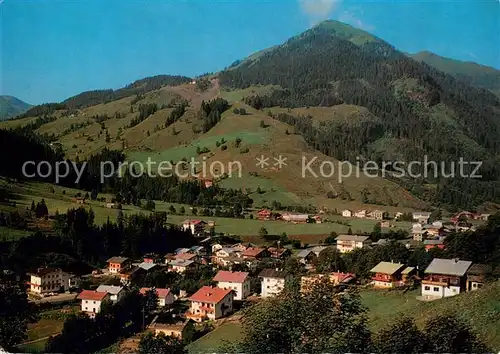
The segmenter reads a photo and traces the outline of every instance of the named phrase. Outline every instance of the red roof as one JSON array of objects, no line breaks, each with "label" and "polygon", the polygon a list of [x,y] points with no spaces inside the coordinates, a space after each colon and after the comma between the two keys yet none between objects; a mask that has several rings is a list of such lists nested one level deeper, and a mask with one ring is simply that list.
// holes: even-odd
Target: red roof
[{"label": "red roof", "polygon": [[229,289],[228,290],[217,288],[213,288],[209,286],[204,286],[188,299],[191,301],[211,303],[217,304],[223,300],[227,296],[233,291]]},{"label": "red roof", "polygon": [[[156,288],[156,292],[159,298],[163,298],[167,296],[170,293],[170,289],[164,288]],[[143,295],[146,295],[144,294],[152,288],[142,288],[138,291]]]},{"label": "red roof", "polygon": [[265,250],[264,248],[252,247],[248,247],[243,253],[242,251],[242,256],[252,257],[256,257],[257,256]]},{"label": "red roof", "polygon": [[185,220],[184,222],[183,220],[183,225],[189,224],[196,225],[202,223],[207,223],[202,220]]},{"label": "red roof", "polygon": [[258,211],[257,215],[258,214],[259,215],[270,215],[271,213],[272,212],[266,209],[265,209]]},{"label": "red roof", "polygon": [[88,290],[84,290],[78,295],[78,299],[89,300],[97,301],[101,301],[106,297],[108,293],[106,292],[100,292]]},{"label": "red roof", "polygon": [[249,273],[245,272],[236,272],[226,271],[220,270],[213,279],[214,281],[221,282],[226,282],[243,283],[246,279]]}]

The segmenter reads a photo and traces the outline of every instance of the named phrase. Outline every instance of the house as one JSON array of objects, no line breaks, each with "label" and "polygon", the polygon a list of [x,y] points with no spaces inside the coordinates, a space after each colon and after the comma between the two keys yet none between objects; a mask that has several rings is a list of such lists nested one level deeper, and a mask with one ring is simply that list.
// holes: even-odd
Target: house
[{"label": "house", "polygon": [[145,269],[138,267],[133,267],[128,269],[121,273],[120,274],[120,282],[124,285],[129,285],[141,277],[145,276],[147,272]]},{"label": "house", "polygon": [[163,257],[162,257],[157,254],[153,253],[149,253],[143,256],[143,263],[150,263],[159,264],[163,263]]},{"label": "house", "polygon": [[413,223],[412,226],[411,233],[413,240],[421,242],[422,241],[423,241],[425,231],[423,228],[422,224],[418,223]]},{"label": "house", "polygon": [[[311,248],[311,251],[315,253],[317,257],[319,257],[321,252],[328,248],[327,246],[315,246]],[[330,247],[332,247],[331,245]]]},{"label": "house", "polygon": [[412,215],[413,219],[419,223],[424,224],[428,224],[431,213],[429,212],[413,212]]},{"label": "house", "polygon": [[477,220],[485,221],[489,221],[488,220],[491,214],[487,214],[483,213],[477,216]]},{"label": "house", "polygon": [[268,251],[271,258],[282,259],[284,259],[290,256],[291,255],[291,251],[287,248],[282,247],[278,248],[274,247],[270,247],[267,251]]},{"label": "house", "polygon": [[173,252],[177,255],[181,254],[188,253],[190,252],[190,248],[178,248]]},{"label": "house", "polygon": [[96,314],[100,312],[102,303],[110,300],[110,295],[106,292],[100,292],[88,290],[84,290],[76,297],[81,300],[81,311],[87,313],[92,319]]},{"label": "house", "polygon": [[372,283],[375,288],[393,288],[400,287],[404,285],[402,278],[402,273],[406,266],[400,263],[385,262],[381,262],[372,268],[370,272],[375,273],[372,277]]},{"label": "house", "polygon": [[426,250],[427,252],[435,247],[442,249],[446,248],[445,247],[444,242],[440,240],[424,240],[423,243]]},{"label": "house", "polygon": [[[169,306],[173,304],[175,300],[175,298],[170,289],[162,288],[155,288],[156,293],[158,297],[158,306],[160,307],[164,307]],[[151,288],[142,288],[138,291],[143,295],[145,295],[147,291],[151,290]]]},{"label": "house", "polygon": [[337,244],[337,250],[341,253],[345,253],[350,252],[358,248],[364,248],[371,245],[371,241],[368,236],[348,235],[340,235],[336,238]]},{"label": "house", "polygon": [[343,210],[342,213],[341,213],[343,217],[350,218],[353,216],[353,211],[346,209],[347,210]]},{"label": "house", "polygon": [[34,273],[29,273],[30,279],[28,283],[30,292],[38,294],[44,294],[63,291],[68,291],[70,287],[70,281],[72,277],[69,273],[63,272],[60,268],[44,267],[36,269],[38,270]]},{"label": "house", "polygon": [[155,263],[145,262],[143,262],[139,264],[136,266],[144,270],[146,273],[149,272],[153,271],[159,268],[159,265]]},{"label": "house", "polygon": [[180,273],[185,273],[188,269],[192,269],[196,268],[196,264],[194,261],[190,260],[185,260],[181,259],[179,260],[173,260],[169,262],[168,267],[168,271]]},{"label": "house", "polygon": [[225,289],[207,286],[204,286],[200,289],[188,299],[191,303],[190,308],[185,314],[186,318],[191,319],[195,321],[200,322],[206,319],[214,320],[225,316],[233,312],[233,307],[234,291],[230,289]]},{"label": "house", "polygon": [[375,210],[371,212],[368,215],[369,218],[372,219],[378,220],[382,220],[386,218],[388,214],[386,211],[379,210]]},{"label": "house", "polygon": [[401,272],[402,276],[402,280],[405,285],[409,285],[413,280],[413,278],[416,274],[416,269],[417,268],[408,266]]},{"label": "house", "polygon": [[457,259],[444,259],[434,258],[430,264],[426,269],[424,278],[421,283],[422,289],[422,298],[425,300],[430,300],[457,295],[461,292],[465,291],[466,287],[466,273],[473,262],[468,261],[464,261]]},{"label": "house", "polygon": [[251,293],[250,284],[250,278],[248,272],[236,272],[226,271],[220,270],[213,279],[214,282],[217,282],[217,287],[224,289],[232,289],[234,292],[234,300],[242,300],[246,298]]},{"label": "house", "polygon": [[367,213],[366,210],[359,210],[354,213],[354,217],[359,218],[366,218]]},{"label": "house", "polygon": [[260,220],[270,220],[271,218],[272,213],[270,210],[266,209],[262,209],[257,212],[257,219]]},{"label": "house", "polygon": [[318,224],[322,223],[322,217],[318,215],[314,215],[310,217],[312,218],[310,219],[314,220],[314,222]]},{"label": "house", "polygon": [[120,204],[119,203],[109,202],[111,203],[106,203],[106,208],[113,209],[119,209]]},{"label": "house", "polygon": [[397,220],[402,216],[405,215],[401,212],[396,212],[394,216],[394,219]]},{"label": "house", "polygon": [[297,214],[285,213],[281,216],[284,221],[296,223],[307,223],[309,219],[309,215],[307,214]]},{"label": "house", "polygon": [[241,256],[246,259],[261,259],[269,256],[269,252],[264,248],[254,247],[248,247],[246,250],[241,253]]},{"label": "house", "polygon": [[121,299],[125,293],[125,289],[124,288],[120,286],[108,285],[101,285],[95,290],[98,292],[104,292],[108,293],[112,302],[115,303]]},{"label": "house", "polygon": [[472,291],[476,290],[480,288],[485,284],[489,277],[491,277],[493,273],[493,269],[491,266],[483,264],[472,264],[470,268],[468,269],[467,274],[466,291]]},{"label": "house", "polygon": [[277,269],[265,269],[260,272],[259,276],[262,280],[261,285],[261,296],[262,298],[278,295],[284,288],[285,284],[292,280],[292,275],[285,271],[281,271]]},{"label": "house", "polygon": [[126,257],[111,257],[111,258],[107,260],[109,273],[113,274],[117,274],[122,272],[123,271],[128,269],[131,265],[131,260]]},{"label": "house", "polygon": [[182,229],[185,231],[191,231],[192,235],[196,236],[201,235],[204,231],[207,225],[206,221],[200,220],[184,220],[182,224]]},{"label": "house", "polygon": [[174,256],[174,259],[177,260],[190,260],[195,262],[199,262],[201,257],[193,253],[181,253],[183,254],[178,254]]},{"label": "house", "polygon": [[334,272],[326,274],[315,274],[301,277],[301,292],[305,292],[309,291],[312,284],[319,281],[325,277],[328,277],[329,281],[336,285],[347,284],[355,279],[355,275],[351,273]]},{"label": "house", "polygon": [[235,250],[231,247],[224,247],[213,253],[218,257],[228,257],[233,256],[236,254]]},{"label": "house", "polygon": [[159,335],[161,333],[167,336],[173,337],[179,339],[179,340],[186,339],[190,331],[191,333],[195,330],[192,320],[187,320],[189,321],[180,322],[173,324],[158,323],[158,321],[150,326],[151,329],[154,330],[155,335]]},{"label": "house", "polygon": [[304,249],[297,253],[296,257],[298,258],[300,262],[306,265],[313,264],[317,262],[318,256],[310,249]]}]

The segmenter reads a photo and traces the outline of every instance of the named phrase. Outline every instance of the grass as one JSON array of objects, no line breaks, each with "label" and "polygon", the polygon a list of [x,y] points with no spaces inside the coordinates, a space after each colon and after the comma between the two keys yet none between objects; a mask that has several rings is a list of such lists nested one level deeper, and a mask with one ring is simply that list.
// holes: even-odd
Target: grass
[{"label": "grass", "polygon": [[20,238],[25,237],[30,235],[30,232],[23,230],[12,229],[7,227],[1,226],[0,227],[0,240],[15,240]]},{"label": "grass", "polygon": [[20,353],[44,353],[46,344],[48,341],[48,339],[45,339],[31,343],[21,345],[17,347]]},{"label": "grass", "polygon": [[27,341],[32,341],[49,336],[53,335],[61,331],[63,327],[64,321],[62,320],[50,319],[46,319],[42,318],[36,323],[28,325],[28,337]]},{"label": "grass", "polygon": [[225,342],[223,341],[232,342],[236,342],[243,337],[242,329],[240,324],[236,322],[230,322],[224,324],[205,335],[187,346],[189,354],[196,354],[201,353],[216,352],[220,346]]}]

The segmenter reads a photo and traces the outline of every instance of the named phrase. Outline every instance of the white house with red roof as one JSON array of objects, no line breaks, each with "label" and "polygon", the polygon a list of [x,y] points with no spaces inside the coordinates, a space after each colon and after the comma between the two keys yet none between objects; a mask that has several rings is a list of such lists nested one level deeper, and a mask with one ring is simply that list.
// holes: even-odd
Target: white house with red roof
[{"label": "white house with red roof", "polygon": [[[159,307],[163,307],[172,305],[175,300],[174,296],[170,290],[171,289],[165,288],[156,288],[156,293],[158,297],[158,305]],[[151,288],[142,288],[138,291],[143,295],[145,295],[147,291],[151,290]]]},{"label": "white house with red roof", "polygon": [[81,310],[86,313],[93,318],[96,314],[100,312],[102,303],[105,301],[110,301],[110,294],[106,292],[101,292],[88,290],[84,290],[77,296],[81,301]]},{"label": "white house with red roof", "polygon": [[200,289],[188,299],[191,303],[190,308],[185,314],[186,318],[199,322],[207,319],[214,320],[225,316],[233,312],[233,307],[234,291],[230,289],[223,289],[215,287],[204,286]]},{"label": "white house with red roof", "polygon": [[249,296],[251,292],[250,287],[250,278],[248,272],[236,272],[220,270],[213,279],[213,281],[217,282],[217,287],[224,289],[232,289],[235,293],[234,300],[242,300]]},{"label": "white house with red roof", "polygon": [[193,220],[187,219],[189,220],[184,220],[182,224],[182,229],[185,231],[189,230],[194,235],[198,235],[202,234],[207,224],[205,221],[201,220]]}]

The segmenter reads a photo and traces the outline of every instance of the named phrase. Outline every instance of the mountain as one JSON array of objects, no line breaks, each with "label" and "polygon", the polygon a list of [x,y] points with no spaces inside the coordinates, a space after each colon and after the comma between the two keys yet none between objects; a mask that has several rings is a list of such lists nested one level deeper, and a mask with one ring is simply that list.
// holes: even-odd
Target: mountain
[{"label": "mountain", "polygon": [[0,120],[4,120],[26,112],[31,106],[31,105],[17,98],[12,96],[2,95],[0,98]]},{"label": "mountain", "polygon": [[437,69],[467,82],[472,85],[485,88],[493,92],[498,95],[500,95],[500,71],[492,67],[482,65],[472,62],[466,61],[462,61],[440,56],[434,53],[427,51],[422,51],[411,55],[411,57],[418,61],[423,62]]},{"label": "mountain", "polygon": [[313,106],[331,106],[346,104],[366,107],[375,118],[371,120],[362,119],[353,124],[345,124],[332,117],[317,125],[311,119],[314,115],[299,117],[284,113],[275,118],[296,127],[310,145],[327,155],[353,162],[358,158],[364,160],[397,162],[401,160],[405,162],[430,160],[442,163],[449,167],[461,158],[467,161],[482,161],[483,179],[433,177],[434,171],[425,176],[423,168],[418,169],[422,176],[398,181],[419,196],[434,202],[472,207],[487,199],[500,201],[500,171],[498,167],[500,152],[500,100],[491,92],[478,88],[410,58],[386,42],[366,32],[336,21],[325,21],[317,26],[261,54],[256,61],[242,60],[238,66],[219,74],[221,86],[231,89],[243,89],[257,85],[274,85],[282,88],[269,93],[246,98],[246,102],[258,108],[281,106],[290,108]]}]

